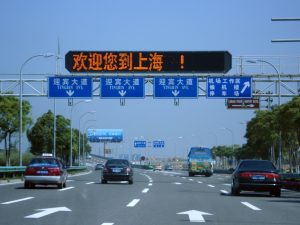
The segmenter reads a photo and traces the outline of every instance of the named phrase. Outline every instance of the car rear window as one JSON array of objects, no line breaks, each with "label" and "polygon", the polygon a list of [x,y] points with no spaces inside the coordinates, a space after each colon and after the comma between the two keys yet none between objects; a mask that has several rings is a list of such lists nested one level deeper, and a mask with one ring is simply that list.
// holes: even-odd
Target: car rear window
[{"label": "car rear window", "polygon": [[32,159],[32,160],[30,164],[32,165],[37,164],[53,165],[59,166],[58,165],[58,164],[57,160],[56,160],[52,158],[36,158]]},{"label": "car rear window", "polygon": [[125,166],[129,166],[129,162],[126,160],[109,160],[106,162],[106,166],[112,166],[116,165]]},{"label": "car rear window", "polygon": [[251,170],[256,171],[254,170],[265,171],[275,171],[276,169],[272,162],[266,161],[244,161],[243,163],[242,161],[239,167],[239,170]]}]

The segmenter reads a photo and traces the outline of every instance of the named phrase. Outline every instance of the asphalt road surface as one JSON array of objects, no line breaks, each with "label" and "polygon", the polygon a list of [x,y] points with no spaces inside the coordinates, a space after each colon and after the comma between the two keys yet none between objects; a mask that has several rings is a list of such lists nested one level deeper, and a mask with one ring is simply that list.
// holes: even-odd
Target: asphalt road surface
[{"label": "asphalt road surface", "polygon": [[186,172],[147,171],[135,169],[133,185],[116,182],[105,184],[100,183],[100,171],[94,171],[88,174],[69,178],[66,188],[60,190],[53,186],[46,187],[40,186],[34,189],[24,189],[22,183],[0,185],[0,225],[47,225],[51,224],[60,225],[182,225],[194,223],[204,224],[239,225],[296,225],[300,225],[300,193],[286,190],[282,190],[282,198],[269,197],[268,193],[262,193],[242,192],[241,196],[230,196],[230,175],[215,174],[208,178],[200,176],[188,177]]}]

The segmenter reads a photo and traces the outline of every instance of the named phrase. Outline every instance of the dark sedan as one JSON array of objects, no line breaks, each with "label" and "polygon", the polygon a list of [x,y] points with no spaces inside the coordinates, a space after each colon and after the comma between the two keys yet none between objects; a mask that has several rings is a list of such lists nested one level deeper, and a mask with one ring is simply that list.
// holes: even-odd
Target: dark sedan
[{"label": "dark sedan", "polygon": [[273,195],[280,198],[281,193],[280,180],[280,176],[276,168],[271,161],[263,160],[244,160],[241,161],[232,175],[232,182],[231,189],[232,195],[239,195],[241,191],[255,191],[270,192],[271,197]]},{"label": "dark sedan", "polygon": [[102,171],[101,183],[104,184],[108,182],[106,181],[128,181],[129,184],[133,184],[133,170],[128,160],[120,159],[108,159]]}]

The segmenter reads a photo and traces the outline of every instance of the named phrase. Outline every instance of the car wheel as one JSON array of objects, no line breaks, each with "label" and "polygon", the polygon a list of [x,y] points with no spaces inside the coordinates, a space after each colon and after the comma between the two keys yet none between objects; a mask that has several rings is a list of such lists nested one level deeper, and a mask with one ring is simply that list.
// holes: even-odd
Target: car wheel
[{"label": "car wheel", "polygon": [[194,174],[190,172],[189,171],[189,176],[192,177],[194,176]]},{"label": "car wheel", "polygon": [[128,182],[129,184],[133,184],[133,180],[131,178]]},{"label": "car wheel", "polygon": [[67,184],[66,186],[66,180],[63,184],[63,188],[66,188]]},{"label": "car wheel", "polygon": [[63,187],[63,183],[64,182],[60,183],[57,185],[59,189],[62,189]]},{"label": "car wheel", "polygon": [[237,187],[235,187],[234,182],[233,180],[231,188],[231,194],[235,196],[239,196],[240,194],[240,189]]},{"label": "car wheel", "polygon": [[101,181],[102,184],[107,184],[107,181],[103,179]]},{"label": "car wheel", "polygon": [[28,182],[24,182],[24,188],[27,189],[30,187],[30,183]]},{"label": "car wheel", "polygon": [[278,190],[271,191],[270,194],[271,196],[280,197],[281,195],[281,189],[276,189]]}]

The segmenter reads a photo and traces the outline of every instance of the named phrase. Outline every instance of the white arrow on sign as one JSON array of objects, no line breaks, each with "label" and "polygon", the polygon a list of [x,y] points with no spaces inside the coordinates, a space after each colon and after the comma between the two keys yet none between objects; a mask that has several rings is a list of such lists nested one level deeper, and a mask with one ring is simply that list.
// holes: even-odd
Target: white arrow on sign
[{"label": "white arrow on sign", "polygon": [[43,212],[39,212],[25,217],[26,218],[32,218],[37,219],[48,215],[51,214],[61,211],[72,211],[69,208],[65,207],[58,207],[54,208],[50,208],[42,209],[37,209],[37,211],[41,211]]},{"label": "white arrow on sign", "polygon": [[181,91],[175,90],[173,92],[172,90],[172,94],[175,96],[173,97],[177,97],[180,92]]},{"label": "white arrow on sign", "polygon": [[189,210],[189,211],[177,213],[178,214],[185,214],[189,216],[190,223],[191,222],[205,222],[204,217],[203,219],[203,215],[214,215],[212,214],[200,211],[194,210]]},{"label": "white arrow on sign", "polygon": [[244,85],[242,90],[241,91],[242,95],[248,87],[249,89],[250,87],[250,82],[248,81],[243,83],[245,84]]},{"label": "white arrow on sign", "polygon": [[126,91],[123,90],[118,92],[122,97],[126,95]]},{"label": "white arrow on sign", "polygon": [[67,95],[71,97],[74,93],[74,91],[70,90],[66,91],[66,93],[69,94]]}]

